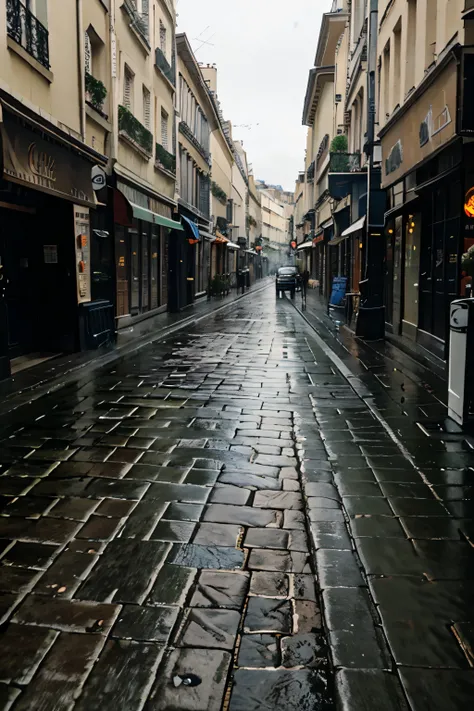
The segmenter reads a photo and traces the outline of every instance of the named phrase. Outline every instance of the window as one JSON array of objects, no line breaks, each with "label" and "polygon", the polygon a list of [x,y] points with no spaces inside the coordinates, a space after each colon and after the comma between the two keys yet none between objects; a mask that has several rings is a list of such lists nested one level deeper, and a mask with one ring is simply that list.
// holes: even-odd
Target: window
[{"label": "window", "polygon": [[166,28],[160,19],[160,48],[164,55],[166,56],[167,32]]},{"label": "window", "polygon": [[151,123],[151,98],[150,91],[143,85],[143,123],[146,128],[150,129]]},{"label": "window", "polygon": [[436,57],[437,24],[437,8],[438,2],[437,0],[426,3],[426,18],[425,22],[426,30],[425,61],[425,68],[427,68],[435,61]]},{"label": "window", "polygon": [[161,111],[161,145],[167,150],[169,150],[168,145],[168,121],[169,117],[167,112],[162,108]]},{"label": "window", "polygon": [[385,124],[389,117],[391,112],[390,107],[390,43],[387,43],[383,55],[383,98],[384,116],[381,116],[381,125]]},{"label": "window", "polygon": [[417,80],[416,63],[416,40],[417,4],[417,0],[408,0],[407,28],[406,33],[407,46],[406,53],[405,93],[406,96],[414,86]]},{"label": "window", "polygon": [[393,94],[391,106],[392,110],[396,108],[400,103],[400,89],[401,83],[400,79],[401,71],[401,21],[400,19],[394,29],[393,38],[394,51],[393,54],[394,68],[393,79]]},{"label": "window", "polygon": [[85,70],[87,74],[92,74],[92,47],[90,37],[88,32],[86,30],[85,35],[85,41],[84,45],[85,57]]},{"label": "window", "polygon": [[128,109],[133,112],[133,91],[134,77],[133,73],[127,65],[125,65],[124,72],[123,102],[123,105]]}]

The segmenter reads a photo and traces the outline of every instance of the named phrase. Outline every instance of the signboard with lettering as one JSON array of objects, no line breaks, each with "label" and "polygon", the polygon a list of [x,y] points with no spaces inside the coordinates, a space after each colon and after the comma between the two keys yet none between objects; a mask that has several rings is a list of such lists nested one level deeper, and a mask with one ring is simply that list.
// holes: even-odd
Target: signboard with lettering
[{"label": "signboard with lettering", "polygon": [[4,110],[3,115],[3,123],[0,124],[3,142],[4,164],[4,177],[8,180],[81,204],[95,206],[95,201],[91,178],[91,164],[71,149],[43,131],[38,131],[32,126],[26,126],[18,121],[15,117]]},{"label": "signboard with lettering", "polygon": [[[453,57],[432,82],[428,83],[424,92],[412,100],[409,111],[397,112],[380,132],[383,158],[382,165],[382,187],[385,188],[398,182],[434,152],[450,141],[456,133],[457,79],[457,70],[456,59]],[[472,91],[468,97],[471,100]]]}]

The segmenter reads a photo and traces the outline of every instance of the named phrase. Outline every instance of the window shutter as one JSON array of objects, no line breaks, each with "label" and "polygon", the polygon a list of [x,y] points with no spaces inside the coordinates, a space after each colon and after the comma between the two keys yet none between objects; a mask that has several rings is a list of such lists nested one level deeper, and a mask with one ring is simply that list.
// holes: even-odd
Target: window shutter
[{"label": "window shutter", "polygon": [[85,41],[84,45],[85,55],[85,70],[87,74],[92,74],[92,51],[90,38],[88,32],[85,32]]},{"label": "window shutter", "polygon": [[164,55],[166,56],[166,28],[160,19],[160,48]]},{"label": "window shutter", "polygon": [[127,66],[125,66],[124,75],[124,83],[123,104],[127,109],[132,110],[132,95],[133,81],[133,77],[130,71]]},{"label": "window shutter", "polygon": [[168,151],[168,115],[162,108],[161,115],[161,145]]},{"label": "window shutter", "polygon": [[149,90],[143,85],[143,122],[146,128],[150,129],[151,123],[151,96]]},{"label": "window shutter", "polygon": [[141,7],[141,16],[145,30],[146,30],[146,34],[148,34],[149,24],[149,0],[142,0]]}]

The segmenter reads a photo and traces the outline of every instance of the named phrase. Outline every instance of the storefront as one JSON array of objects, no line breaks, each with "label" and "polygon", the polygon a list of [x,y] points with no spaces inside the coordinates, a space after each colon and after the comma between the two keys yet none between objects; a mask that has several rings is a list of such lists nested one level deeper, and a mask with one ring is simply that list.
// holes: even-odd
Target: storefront
[{"label": "storefront", "polygon": [[50,124],[39,120],[38,116],[11,102],[1,100],[1,148],[3,159],[3,174],[0,178],[0,296],[0,379],[63,352],[71,352],[90,345],[83,345],[80,336],[81,320],[87,312],[86,306],[91,303],[91,242],[90,217],[97,205],[92,186],[91,171],[95,164],[105,165],[106,159]]},{"label": "storefront", "polygon": [[[168,297],[168,256],[169,244],[176,233],[183,232],[183,226],[171,217],[171,207],[131,185],[119,179],[114,196],[114,232],[116,279],[116,309],[117,325],[119,329],[128,326],[135,321],[154,315],[167,309]],[[127,207],[121,208],[124,201]]]},{"label": "storefront", "polygon": [[382,184],[387,193],[387,212],[385,216],[385,297],[387,333],[415,342],[444,361],[447,357],[449,308],[451,301],[461,294],[461,257],[464,247],[464,195],[469,185],[469,178],[465,173],[470,163],[471,148],[456,135],[458,65],[453,55],[448,55],[407,102],[406,109],[399,118],[395,117],[381,132],[383,157]]}]

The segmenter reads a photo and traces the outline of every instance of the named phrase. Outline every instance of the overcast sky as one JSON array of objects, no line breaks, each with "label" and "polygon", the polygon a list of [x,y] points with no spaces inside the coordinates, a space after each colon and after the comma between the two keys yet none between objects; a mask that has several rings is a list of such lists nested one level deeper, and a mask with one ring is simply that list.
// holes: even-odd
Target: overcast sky
[{"label": "overcast sky", "polygon": [[233,121],[233,138],[243,140],[249,162],[253,164],[255,177],[293,191],[298,171],[303,168],[306,128],[300,125],[309,69],[313,66],[322,13],[330,9],[333,0],[177,0],[178,32],[186,32],[199,61],[218,65],[218,93],[225,118]]}]

